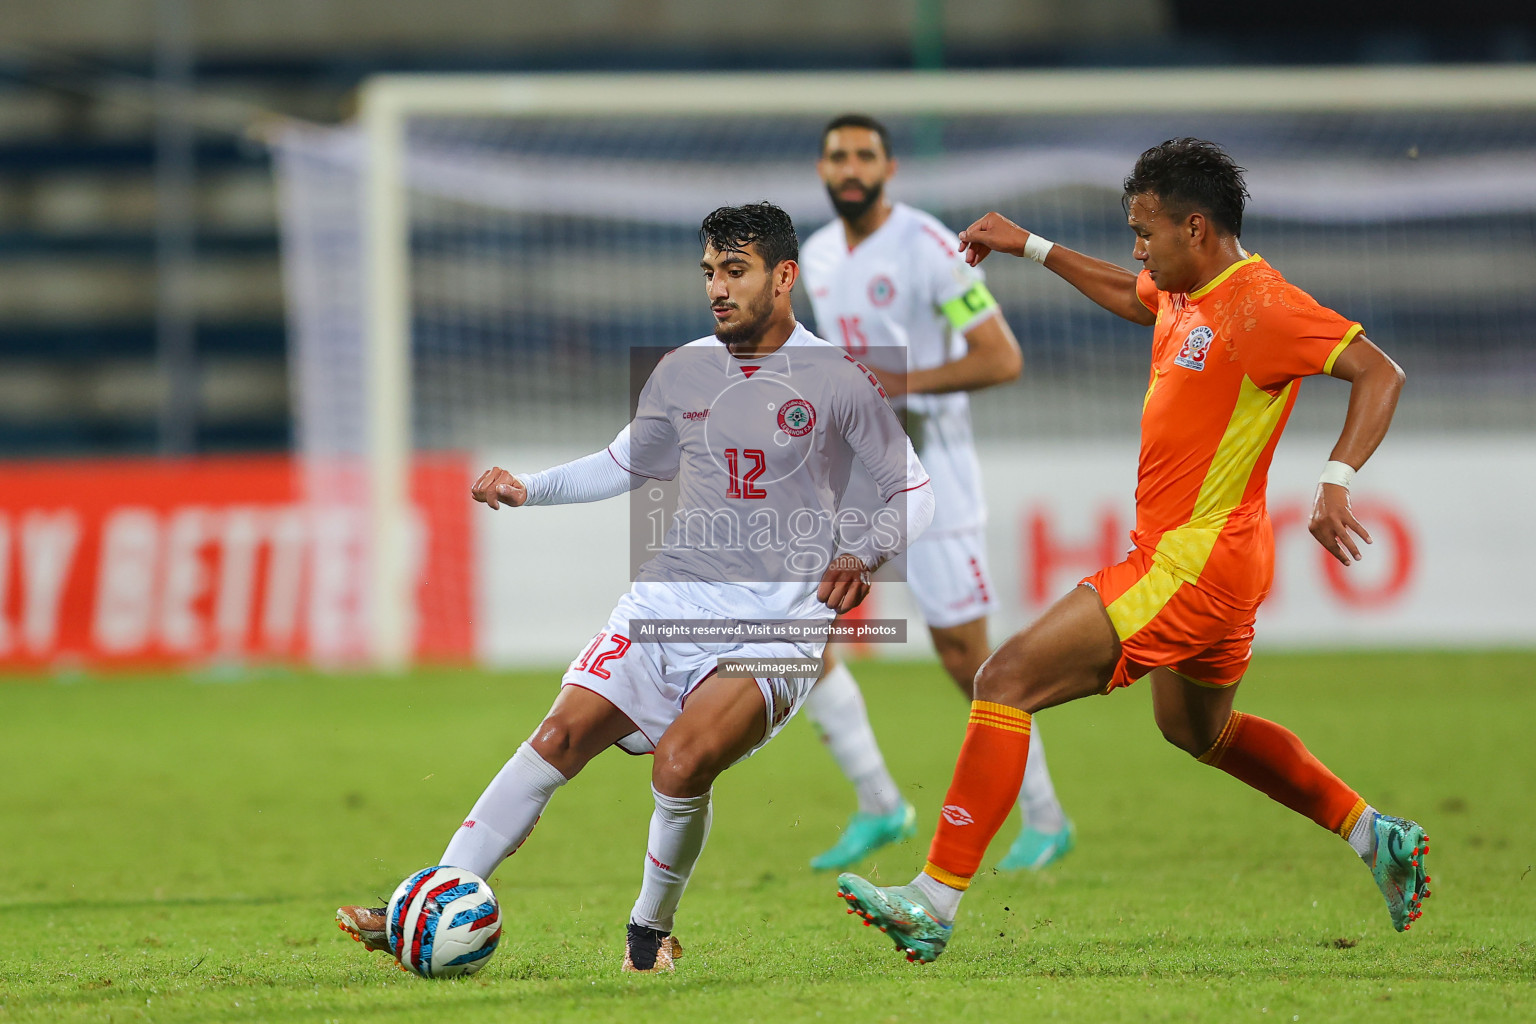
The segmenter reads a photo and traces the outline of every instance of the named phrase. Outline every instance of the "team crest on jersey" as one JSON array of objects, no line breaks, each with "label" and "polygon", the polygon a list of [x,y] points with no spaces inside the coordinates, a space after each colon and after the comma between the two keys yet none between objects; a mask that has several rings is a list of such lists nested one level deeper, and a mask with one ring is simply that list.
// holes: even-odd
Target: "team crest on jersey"
[{"label": "team crest on jersey", "polygon": [[878,308],[889,305],[896,296],[895,286],[889,277],[882,274],[874,278],[868,286],[868,296],[871,303]]},{"label": "team crest on jersey", "polygon": [[794,437],[800,437],[810,432],[815,424],[815,410],[809,402],[797,398],[784,403],[779,409],[777,419],[779,428],[787,434]]},{"label": "team crest on jersey", "polygon": [[1201,325],[1191,330],[1184,341],[1179,353],[1174,360],[1175,365],[1202,372],[1214,335],[1210,327]]}]

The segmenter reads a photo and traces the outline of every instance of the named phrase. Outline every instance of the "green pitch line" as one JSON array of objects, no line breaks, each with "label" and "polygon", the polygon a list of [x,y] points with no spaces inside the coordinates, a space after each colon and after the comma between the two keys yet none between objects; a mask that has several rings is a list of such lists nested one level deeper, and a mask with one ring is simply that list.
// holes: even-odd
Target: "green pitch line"
[{"label": "green pitch line", "polygon": [[[1501,1021],[1536,1018],[1536,824],[1529,793],[1536,776],[1536,675],[1529,652],[1259,656],[1238,700],[1239,708],[1282,721],[1382,811],[1414,815],[1434,837],[1434,898],[1410,934],[1393,933],[1370,875],[1341,841],[1163,743],[1152,723],[1146,686],[1040,714],[1054,777],[1079,833],[1076,852],[1044,874],[979,876],[945,958],[928,968],[909,965],[843,911],[830,879],[806,866],[853,810],[853,798],[807,725],[795,722],[764,753],[720,780],[713,835],[677,921],[687,954],[672,977],[620,976],[624,921],[637,890],[649,808],[648,759],[607,754],[560,794],[526,846],[491,879],[512,921],[493,962],[467,982],[430,983],[404,975],[337,932],[330,917],[337,904],[385,897],[402,876],[433,861],[479,791],[548,707],[557,673],[422,672],[404,680],[275,673],[216,683],[177,678],[0,683],[0,1021],[239,1021],[794,1020],[1004,1020]],[[881,882],[904,881],[920,866],[964,727],[965,707],[935,665],[856,665],[878,735],[901,754],[898,780],[919,811],[918,837],[881,852],[861,869]],[[985,864],[1004,855],[1010,822]]]}]

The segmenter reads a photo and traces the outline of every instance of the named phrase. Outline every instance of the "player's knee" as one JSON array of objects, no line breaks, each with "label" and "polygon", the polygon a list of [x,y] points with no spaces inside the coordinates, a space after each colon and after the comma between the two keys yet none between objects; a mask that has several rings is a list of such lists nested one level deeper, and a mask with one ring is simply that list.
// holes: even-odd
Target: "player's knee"
[{"label": "player's knee", "polygon": [[688,743],[668,744],[664,737],[653,758],[652,783],[656,790],[664,795],[676,797],[693,797],[708,792],[721,769],[718,752],[706,744]]},{"label": "player's knee", "polygon": [[572,777],[582,768],[592,755],[586,748],[584,732],[576,723],[557,713],[551,713],[537,727],[529,741],[534,750],[549,764],[568,778]]},{"label": "player's knee", "polygon": [[975,673],[972,689],[974,699],[1028,709],[1025,705],[1029,695],[1028,674],[1022,664],[1008,653],[1000,650],[985,660]]},{"label": "player's knee", "polygon": [[1208,741],[1196,733],[1191,722],[1184,717],[1162,712],[1154,707],[1154,719],[1163,737],[1171,744],[1192,756],[1198,758],[1208,750],[1213,740]]}]

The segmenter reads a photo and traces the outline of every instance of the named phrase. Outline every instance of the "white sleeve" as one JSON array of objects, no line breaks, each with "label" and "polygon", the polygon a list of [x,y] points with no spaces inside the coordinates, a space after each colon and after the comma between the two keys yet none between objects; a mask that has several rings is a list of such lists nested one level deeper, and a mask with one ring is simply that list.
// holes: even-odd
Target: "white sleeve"
[{"label": "white sleeve", "polygon": [[621,468],[642,478],[670,480],[675,478],[680,468],[681,452],[679,440],[668,412],[668,393],[676,390],[676,374],[683,358],[674,353],[662,358],[642,389],[632,421],[615,439],[608,450]]},{"label": "white sleeve", "polygon": [[[925,479],[922,484],[907,493],[906,520],[902,551],[911,545],[931,525],[936,508],[936,496],[929,480]],[[893,550],[886,554],[886,558],[892,557],[900,551]]]},{"label": "white sleeve", "polygon": [[867,565],[877,567],[909,547],[932,523],[936,507],[936,500],[931,483],[920,461],[908,442],[908,486],[886,500],[883,507],[874,511],[871,528],[863,531],[851,531],[841,534],[837,554],[854,553]]},{"label": "white sleeve", "polygon": [[605,450],[542,472],[518,477],[528,489],[528,505],[550,505],[598,501],[634,490],[647,479],[674,479],[679,469],[681,454],[678,439],[668,414],[665,399],[667,380],[660,380],[665,362],[664,356],[643,387],[633,420],[623,428]]},{"label": "white sleeve", "polygon": [[845,379],[850,381],[837,389],[839,422],[846,440],[877,486],[881,504],[869,512],[868,528],[859,529],[852,521],[843,523],[848,529],[840,532],[839,553],[852,552],[870,565],[879,565],[904,549],[932,522],[935,500],[928,474],[875,379],[861,363],[846,357]]},{"label": "white sleeve", "polygon": [[[647,477],[629,472],[619,462],[611,447],[604,450],[541,472],[517,476],[528,490],[527,505],[553,505],[591,502],[617,496],[632,490],[641,485]],[[626,451],[629,429],[627,425],[615,441],[616,446],[623,440]]]}]

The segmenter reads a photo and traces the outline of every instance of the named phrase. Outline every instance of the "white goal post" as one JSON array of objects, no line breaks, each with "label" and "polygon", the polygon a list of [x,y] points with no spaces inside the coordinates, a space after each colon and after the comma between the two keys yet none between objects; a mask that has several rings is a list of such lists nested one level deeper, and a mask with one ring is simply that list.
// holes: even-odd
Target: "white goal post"
[{"label": "white goal post", "polygon": [[407,550],[412,414],[411,326],[413,322],[406,144],[408,122],[425,117],[555,117],[575,119],[628,117],[797,115],[820,118],[853,109],[884,117],[911,116],[1157,114],[1173,112],[1536,112],[1536,70],[1519,67],[1406,67],[1400,68],[1088,71],[993,73],[679,74],[649,75],[389,75],[370,78],[360,92],[360,124],[363,140],[363,235],[366,308],[366,448],[372,537],[371,656],[377,667],[396,670],[410,662],[410,561]]}]

